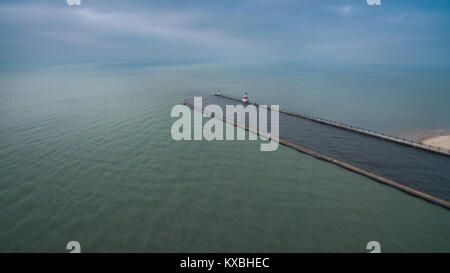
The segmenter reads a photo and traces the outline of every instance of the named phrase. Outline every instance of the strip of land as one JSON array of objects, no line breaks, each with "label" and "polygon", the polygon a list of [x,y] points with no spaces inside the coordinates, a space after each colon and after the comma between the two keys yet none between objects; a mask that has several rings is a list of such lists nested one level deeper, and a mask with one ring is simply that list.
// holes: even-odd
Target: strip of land
[{"label": "strip of land", "polygon": [[419,141],[425,144],[443,148],[444,149],[450,150],[450,134],[445,134],[447,135],[440,135],[425,137],[420,139]]}]

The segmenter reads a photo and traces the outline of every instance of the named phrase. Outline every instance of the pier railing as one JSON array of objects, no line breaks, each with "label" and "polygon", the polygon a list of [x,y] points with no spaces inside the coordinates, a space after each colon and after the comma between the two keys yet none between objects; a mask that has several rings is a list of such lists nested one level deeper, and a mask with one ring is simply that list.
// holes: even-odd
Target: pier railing
[{"label": "pier railing", "polygon": [[[450,156],[450,149],[446,149],[439,147],[431,145],[426,144],[416,141],[401,137],[390,135],[386,133],[380,132],[351,125],[345,123],[307,114],[289,110],[283,109],[279,109],[279,113],[284,113],[290,115],[329,125],[343,129],[348,130],[375,137],[390,141],[404,145],[406,145],[426,150],[432,152]],[[242,98],[235,96],[231,95],[219,94],[214,94],[217,96],[236,101],[242,102]],[[250,100],[245,104],[251,104],[256,106],[267,105]]]}]

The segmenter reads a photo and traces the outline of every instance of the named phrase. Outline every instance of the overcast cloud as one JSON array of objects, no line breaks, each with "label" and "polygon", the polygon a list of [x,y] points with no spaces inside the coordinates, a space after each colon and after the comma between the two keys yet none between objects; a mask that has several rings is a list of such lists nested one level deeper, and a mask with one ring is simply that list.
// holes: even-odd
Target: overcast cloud
[{"label": "overcast cloud", "polygon": [[381,7],[368,6],[365,0],[307,0],[303,1],[285,0],[222,0],[180,0],[176,1],[112,0],[82,0],[82,6],[68,6],[65,0],[41,1],[25,1],[17,0],[0,2],[0,61],[44,61],[48,62],[117,61],[171,62],[184,61],[271,61],[348,62],[411,64],[429,64],[450,65],[450,1],[418,1],[384,0]]}]

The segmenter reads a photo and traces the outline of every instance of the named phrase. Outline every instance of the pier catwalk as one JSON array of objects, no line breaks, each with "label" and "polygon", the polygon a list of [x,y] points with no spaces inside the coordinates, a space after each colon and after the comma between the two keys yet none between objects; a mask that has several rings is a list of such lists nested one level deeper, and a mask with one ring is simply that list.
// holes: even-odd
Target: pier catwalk
[{"label": "pier catwalk", "polygon": [[[416,196],[450,209],[450,156],[444,154],[436,153],[415,147],[368,135],[330,125],[304,118],[283,113],[280,105],[279,122],[279,133],[280,143],[319,158],[323,159],[371,178]],[[221,107],[225,116],[225,105],[246,104],[229,97],[202,94],[203,107],[209,104],[215,104]],[[184,101],[185,104],[193,108],[193,97]]]}]

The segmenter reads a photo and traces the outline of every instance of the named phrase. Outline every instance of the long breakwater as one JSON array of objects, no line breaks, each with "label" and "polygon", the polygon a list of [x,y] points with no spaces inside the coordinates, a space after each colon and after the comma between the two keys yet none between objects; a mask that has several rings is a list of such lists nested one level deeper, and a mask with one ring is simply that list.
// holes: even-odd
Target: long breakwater
[{"label": "long breakwater", "polygon": [[[355,172],[387,185],[446,208],[450,209],[450,155],[448,151],[416,142],[332,121],[280,109],[279,114],[279,122],[280,132],[277,141],[281,144]],[[203,97],[203,104],[216,104],[224,109],[226,104],[252,104],[259,108],[260,104],[253,102],[244,103],[238,98],[225,95],[208,95]],[[246,125],[238,124],[235,119],[231,120],[224,117],[214,116],[224,121],[243,128],[254,133],[259,134],[258,128],[253,128]],[[195,110],[210,114],[201,109],[196,109],[190,101],[186,99],[184,103]]]}]

